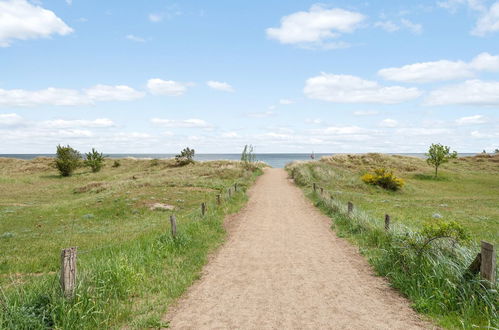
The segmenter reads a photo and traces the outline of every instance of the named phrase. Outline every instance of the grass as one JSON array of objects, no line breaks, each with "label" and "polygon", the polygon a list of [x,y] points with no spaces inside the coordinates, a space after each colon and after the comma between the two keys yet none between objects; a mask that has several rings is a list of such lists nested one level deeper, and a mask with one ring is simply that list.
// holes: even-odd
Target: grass
[{"label": "grass", "polygon": [[[441,177],[436,180],[429,176],[431,170],[422,160],[410,157],[369,154],[365,155],[343,155],[324,158],[319,161],[293,163],[286,167],[298,185],[302,186],[306,194],[319,208],[333,219],[333,226],[337,234],[357,244],[379,275],[387,277],[391,283],[412,301],[414,309],[431,317],[440,325],[447,328],[498,328],[499,324],[497,282],[490,288],[478,277],[466,273],[467,268],[479,250],[476,240],[486,239],[497,244],[499,188],[498,157],[479,157],[459,159],[444,166]],[[438,212],[445,220],[455,220],[472,233],[472,243],[462,245],[446,240],[439,240],[432,243],[431,248],[420,254],[417,247],[421,247],[425,240],[423,223],[436,221],[432,215]],[[404,179],[407,183],[401,191],[393,192],[367,185],[359,177],[367,171],[380,167],[384,167],[394,170],[396,175]],[[385,232],[383,218],[385,213],[390,213],[393,222],[389,231]],[[313,192],[311,187],[314,182],[327,191],[323,196]],[[354,214],[348,215],[345,202],[352,200],[355,205]],[[472,215],[481,221],[470,221]]]},{"label": "grass", "polygon": [[[0,328],[17,329],[97,329],[120,328],[125,325],[134,328],[141,328],[167,326],[162,319],[169,305],[185,291],[199,275],[209,253],[222,243],[225,234],[223,223],[224,216],[237,211],[246,201],[245,190],[260,172],[247,170],[237,162],[217,161],[177,167],[169,160],[150,161],[146,160],[122,159],[120,167],[112,168],[110,160],[99,174],[82,169],[69,178],[60,178],[50,164],[53,160],[40,158],[31,161],[0,159],[0,247]],[[75,299],[69,300],[62,298],[58,279],[60,249],[71,246],[78,246],[78,286]],[[169,215],[174,213],[177,218],[179,236],[174,240],[169,233]],[[175,207],[174,211],[151,210],[153,203],[162,203]],[[228,198],[227,189],[236,182],[240,191]],[[200,202],[207,202],[207,213],[203,218],[200,213]],[[222,194],[222,206],[216,206],[216,194]]]}]

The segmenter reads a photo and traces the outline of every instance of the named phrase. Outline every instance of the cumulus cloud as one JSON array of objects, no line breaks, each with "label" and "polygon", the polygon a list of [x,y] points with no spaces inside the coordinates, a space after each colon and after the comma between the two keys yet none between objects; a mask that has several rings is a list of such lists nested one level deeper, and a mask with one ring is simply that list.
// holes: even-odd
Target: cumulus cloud
[{"label": "cumulus cloud", "polygon": [[[320,5],[314,5],[307,11],[300,11],[281,18],[281,25],[277,28],[270,28],[266,29],[266,33],[269,38],[277,40],[281,43],[286,44],[308,44],[327,45],[326,41],[330,39],[337,38],[345,33],[350,33],[356,30],[365,19],[365,16],[360,13],[337,8],[328,9]],[[336,48],[333,43],[332,48]]]},{"label": "cumulus cloud", "polygon": [[100,118],[93,120],[66,120],[62,119],[52,120],[48,120],[41,123],[41,126],[49,128],[70,128],[74,127],[97,128],[104,128],[115,127],[116,125],[111,119],[105,118]]},{"label": "cumulus cloud", "polygon": [[479,36],[483,36],[487,34],[499,31],[499,1],[492,4],[490,8],[481,15],[476,24],[474,28],[471,32],[471,34]]},{"label": "cumulus cloud", "polygon": [[414,34],[421,34],[423,30],[423,28],[421,24],[415,23],[407,19],[401,19],[401,24],[408,29]]},{"label": "cumulus cloud", "polygon": [[395,81],[417,83],[424,83],[438,81],[450,80],[462,78],[470,78],[480,71],[499,71],[499,56],[490,54],[485,52],[478,55],[469,62],[459,61],[440,60],[438,61],[417,63],[403,66],[401,67],[387,68],[379,70],[378,74],[385,79]]},{"label": "cumulus cloud", "polygon": [[154,23],[157,23],[162,21],[163,19],[163,14],[156,13],[152,13],[148,15],[149,22],[150,21]]},{"label": "cumulus cloud", "polygon": [[456,85],[447,86],[431,91],[425,102],[426,105],[448,105],[452,104],[465,105],[499,105],[499,82],[493,81],[472,80],[468,80]]},{"label": "cumulus cloud", "polygon": [[482,115],[476,115],[472,116],[462,117],[456,120],[456,123],[459,125],[468,125],[483,124],[487,122],[486,118]]},{"label": "cumulus cloud", "polygon": [[129,101],[137,99],[142,98],[145,94],[130,87],[125,85],[118,85],[114,86],[106,85],[99,84],[85,90],[85,94],[92,100],[97,101]]},{"label": "cumulus cloud", "polygon": [[9,47],[14,39],[24,40],[42,38],[47,38],[54,34],[65,35],[72,33],[74,31],[68,25],[53,12],[31,3],[25,0],[10,0],[6,1],[0,1],[0,47]]},{"label": "cumulus cloud", "polygon": [[15,113],[10,113],[8,114],[0,114],[0,127],[13,127],[22,126],[25,124],[25,120],[22,117]]},{"label": "cumulus cloud", "polygon": [[394,32],[400,30],[400,28],[397,24],[393,22],[388,20],[389,21],[381,21],[375,22],[374,26],[382,29],[388,32]]},{"label": "cumulus cloud", "polygon": [[399,103],[417,98],[423,93],[418,88],[409,88],[398,86],[381,86],[376,82],[349,75],[339,75],[323,73],[321,75],[307,79],[304,89],[305,95],[310,98],[315,99],[338,103],[369,103],[392,104]]},{"label": "cumulus cloud", "polygon": [[182,120],[166,119],[154,118],[150,120],[153,124],[164,127],[173,128],[212,128],[212,125],[211,125],[204,120],[200,119],[188,119]]},{"label": "cumulus cloud", "polygon": [[127,39],[135,42],[144,43],[146,40],[144,38],[136,36],[132,34],[129,34],[124,37]]},{"label": "cumulus cloud", "polygon": [[212,81],[208,81],[207,80],[206,85],[213,89],[221,91],[230,92],[234,92],[234,88],[232,86],[225,82]]},{"label": "cumulus cloud", "polygon": [[383,120],[382,120],[379,125],[380,127],[393,128],[398,126],[398,122],[395,120],[388,118]]},{"label": "cumulus cloud", "polygon": [[151,94],[158,95],[181,96],[187,91],[188,87],[193,86],[193,83],[184,83],[171,80],[164,80],[157,78],[152,78],[154,79],[149,79],[147,83],[147,87],[151,93]]},{"label": "cumulus cloud", "polygon": [[278,101],[280,102],[279,103],[282,105],[286,105],[293,104],[294,102],[293,100],[287,99],[282,99]]},{"label": "cumulus cloud", "polygon": [[114,86],[104,85],[97,85],[82,91],[76,90],[50,87],[45,89],[32,91],[21,89],[12,89],[10,90],[0,89],[0,106],[27,107],[42,105],[67,106],[89,105],[94,104],[94,101],[129,101],[143,97],[144,93],[137,91],[130,87],[123,85]]}]

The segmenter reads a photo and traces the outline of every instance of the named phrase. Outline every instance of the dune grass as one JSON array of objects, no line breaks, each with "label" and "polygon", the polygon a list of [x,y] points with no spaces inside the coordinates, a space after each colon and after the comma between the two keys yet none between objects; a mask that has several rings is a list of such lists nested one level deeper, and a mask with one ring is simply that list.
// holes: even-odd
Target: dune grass
[{"label": "dune grass", "polygon": [[[445,166],[442,177],[435,179],[430,175],[431,171],[422,160],[410,157],[369,154],[365,155],[343,155],[324,158],[319,161],[292,163],[286,169],[309,198],[325,213],[332,218],[334,229],[339,236],[344,237],[359,245],[361,253],[365,255],[379,275],[387,277],[393,285],[408,297],[416,310],[431,317],[440,325],[447,328],[499,328],[499,298],[497,281],[491,288],[476,275],[468,274],[466,270],[479,250],[477,240],[486,239],[497,244],[498,235],[497,208],[499,196],[497,190],[499,182],[498,157],[479,157],[459,159]],[[437,221],[441,219],[455,220],[472,233],[472,241],[461,244],[444,239],[433,242],[430,248],[421,253],[418,249],[426,239],[422,231],[425,222]],[[364,184],[359,178],[364,172],[381,167],[391,169],[406,181],[406,186],[396,193]],[[385,213],[391,214],[393,220],[389,231],[385,231],[383,218]],[[355,208],[352,214],[347,213],[346,201],[353,201]],[[314,182],[325,190],[322,196],[319,189],[314,193],[312,187]],[[471,215],[479,218],[481,222],[469,221]],[[433,218],[437,212],[442,218]]]},{"label": "dune grass", "polygon": [[[238,162],[219,161],[198,163],[177,168],[172,160],[144,160],[122,159],[120,167],[113,168],[110,160],[99,174],[82,169],[69,178],[60,178],[51,165],[52,159],[39,158],[31,161],[0,159],[0,190],[4,192],[0,198],[0,328],[17,329],[97,329],[120,328],[125,325],[135,328],[167,326],[161,319],[168,307],[196,279],[210,252],[222,242],[224,237],[223,219],[225,215],[235,212],[246,202],[245,190],[261,171],[258,167],[253,171],[247,170]],[[78,246],[78,286],[75,299],[69,300],[62,298],[58,278],[60,249],[71,246]],[[179,236],[173,240],[169,231],[169,214],[176,214]],[[171,211],[152,210],[155,202],[175,208]],[[228,198],[227,189],[237,182],[240,191]],[[200,202],[207,202],[207,214],[201,217]],[[216,206],[216,194],[222,194],[222,206]]]}]

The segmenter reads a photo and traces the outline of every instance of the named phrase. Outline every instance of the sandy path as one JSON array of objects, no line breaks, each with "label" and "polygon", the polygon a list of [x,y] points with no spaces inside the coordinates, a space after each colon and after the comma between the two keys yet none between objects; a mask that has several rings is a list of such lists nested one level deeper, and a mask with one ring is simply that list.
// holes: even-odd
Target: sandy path
[{"label": "sandy path", "polygon": [[427,323],[422,322],[404,299],[388,286],[382,278],[375,277],[367,263],[350,244],[334,235],[330,228],[330,219],[320,213],[287,178],[286,172],[281,169],[268,169],[251,190],[249,203],[234,219],[228,240],[205,268],[202,279],[196,283],[166,317],[174,329],[390,329],[418,329],[432,327]]}]

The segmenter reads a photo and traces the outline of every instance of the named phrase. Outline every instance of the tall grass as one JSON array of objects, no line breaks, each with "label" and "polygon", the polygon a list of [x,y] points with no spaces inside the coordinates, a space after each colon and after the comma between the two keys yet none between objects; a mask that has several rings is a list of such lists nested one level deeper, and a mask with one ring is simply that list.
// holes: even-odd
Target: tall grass
[{"label": "tall grass", "polygon": [[78,251],[78,272],[76,293],[73,299],[66,299],[62,296],[58,273],[45,273],[40,276],[27,278],[25,283],[17,283],[13,277],[12,285],[0,289],[0,329],[99,329],[120,328],[125,324],[132,328],[155,328],[169,326],[162,319],[168,305],[181,295],[199,276],[200,270],[207,260],[208,254],[222,242],[225,234],[223,223],[224,215],[238,211],[247,199],[245,190],[248,186],[261,171],[257,169],[251,177],[238,184],[239,192],[233,194],[230,200],[225,193],[222,205],[215,205],[215,195],[207,205],[207,212],[203,217],[198,209],[178,214],[177,238],[171,238],[168,216],[169,212],[164,213],[165,222],[164,227],[153,231],[148,231],[132,240],[118,241],[113,244],[91,249]]},{"label": "tall grass", "polygon": [[359,245],[362,253],[365,254],[377,273],[388,278],[393,286],[398,289],[410,299],[414,309],[432,317],[442,326],[452,328],[473,328],[480,327],[494,329],[499,327],[499,316],[498,312],[499,298],[497,281],[490,289],[477,275],[467,274],[467,268],[471,263],[479,249],[477,245],[466,246],[443,240],[432,244],[432,248],[422,253],[413,248],[414,242],[424,241],[422,234],[400,223],[391,224],[389,231],[385,231],[383,220],[374,218],[357,208],[349,215],[345,200],[337,197],[342,194],[334,194],[333,200],[328,191],[323,195],[310,189],[314,181],[323,186],[324,180],[341,174],[322,173],[323,171],[314,172],[305,164],[295,164],[286,168],[297,184],[301,186],[306,194],[321,210],[332,218],[335,231],[340,237],[345,237]]}]

